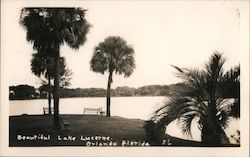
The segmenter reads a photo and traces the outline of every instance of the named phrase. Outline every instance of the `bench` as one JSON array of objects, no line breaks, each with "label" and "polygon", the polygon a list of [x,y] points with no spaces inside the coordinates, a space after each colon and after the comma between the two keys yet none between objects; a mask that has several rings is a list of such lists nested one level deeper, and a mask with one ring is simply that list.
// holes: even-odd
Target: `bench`
[{"label": "bench", "polygon": [[[47,107],[43,107],[43,111],[44,115],[47,114],[49,114],[49,108]],[[55,112],[54,111],[54,108],[52,106],[51,108],[51,113]]]},{"label": "bench", "polygon": [[105,113],[106,112],[102,111],[102,108],[84,108],[83,114],[91,114],[104,115]]}]

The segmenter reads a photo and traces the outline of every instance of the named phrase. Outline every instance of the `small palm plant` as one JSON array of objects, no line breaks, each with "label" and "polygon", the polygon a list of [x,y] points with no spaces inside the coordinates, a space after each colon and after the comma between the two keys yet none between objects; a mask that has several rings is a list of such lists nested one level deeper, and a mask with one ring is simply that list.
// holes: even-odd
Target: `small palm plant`
[{"label": "small palm plant", "polygon": [[110,94],[111,84],[113,81],[112,76],[113,78],[113,73],[122,74],[124,74],[124,77],[128,77],[132,74],[135,67],[134,55],[134,51],[132,47],[128,45],[126,41],[122,38],[118,36],[110,36],[105,39],[104,42],[99,43],[94,49],[94,53],[90,62],[91,70],[95,72],[97,72],[103,74],[106,72],[109,74],[107,89],[107,107],[106,116],[110,118]]},{"label": "small palm plant", "polygon": [[[239,117],[239,110],[234,108],[239,108],[239,82],[240,70],[239,66],[225,73],[223,71],[223,65],[225,60],[219,52],[214,52],[204,70],[180,68],[175,66],[173,66],[178,72],[176,76],[184,80],[183,82],[178,84],[172,89],[169,97],[164,101],[164,105],[156,111],[152,119],[160,125],[164,127],[176,119],[181,126],[182,133],[192,137],[191,130],[191,126],[194,119],[197,118],[198,126],[201,131],[201,138],[203,143],[207,145],[216,145],[225,144],[229,142],[224,131],[225,128],[227,128],[230,121],[230,117]],[[230,89],[238,92],[231,92],[227,89]]]}]

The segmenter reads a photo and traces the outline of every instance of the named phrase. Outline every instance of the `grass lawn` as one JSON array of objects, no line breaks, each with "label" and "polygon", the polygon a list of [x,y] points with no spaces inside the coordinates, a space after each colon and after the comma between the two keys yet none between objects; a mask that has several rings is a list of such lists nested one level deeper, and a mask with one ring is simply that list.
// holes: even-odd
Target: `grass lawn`
[{"label": "grass lawn", "polygon": [[[66,125],[63,126],[61,130],[53,130],[53,115],[23,115],[21,116],[11,116],[9,120],[10,120],[10,130],[9,145],[12,146],[69,146],[146,146],[151,143],[147,140],[146,134],[143,127],[144,125],[144,121],[139,119],[129,119],[118,117],[109,117],[94,115],[60,115]],[[200,142],[198,142],[180,139],[166,135],[165,136],[165,140],[170,139],[171,143],[171,146],[202,146]],[[68,127],[66,123],[69,123]]]},{"label": "grass lawn", "polygon": [[[53,115],[24,115],[22,116],[14,116],[10,117],[10,146],[43,146],[68,145],[77,146],[86,145],[86,141],[90,141],[94,143],[98,142],[103,143],[117,142],[117,145],[121,145],[122,140],[136,141],[140,142],[146,141],[146,136],[143,128],[144,122],[143,120],[135,119],[127,119],[119,117],[109,117],[93,115],[60,115],[64,122],[69,123],[69,126],[62,127],[62,130],[53,130]],[[34,135],[48,137],[49,134],[51,139],[47,140],[43,140],[39,139],[33,140],[28,139],[24,140],[21,136],[29,137],[33,137]],[[92,139],[88,140],[89,137],[95,137],[99,138],[102,137],[102,139],[97,139]],[[103,139],[104,138],[109,138],[107,139]]]}]

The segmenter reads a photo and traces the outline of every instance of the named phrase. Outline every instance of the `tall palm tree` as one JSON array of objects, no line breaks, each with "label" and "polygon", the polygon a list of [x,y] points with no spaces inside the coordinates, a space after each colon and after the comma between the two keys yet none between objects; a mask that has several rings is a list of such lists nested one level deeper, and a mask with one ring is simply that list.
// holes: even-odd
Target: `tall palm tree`
[{"label": "tall palm tree", "polygon": [[[32,73],[34,73],[37,77],[41,77],[43,74],[48,81],[48,88],[49,86],[48,93],[48,100],[49,114],[51,114],[51,81],[54,77],[54,65],[55,65],[52,57],[46,56],[42,53],[38,53],[40,52],[32,54],[31,65],[31,69]],[[67,71],[67,70],[64,69],[66,68],[65,61],[64,57],[61,57],[59,61],[59,74],[60,76],[64,76]]]},{"label": "tall palm tree", "polygon": [[54,84],[54,128],[60,128],[59,121],[59,66],[60,50],[60,46],[65,43],[69,46],[74,49],[79,49],[79,46],[84,44],[86,40],[86,35],[89,31],[90,25],[85,18],[85,12],[87,11],[80,8],[23,8],[21,12],[20,19],[20,24],[25,28],[27,32],[26,39],[33,44],[33,48],[38,51],[46,54],[46,56],[52,56],[54,60],[55,66],[54,71],[55,75]]},{"label": "tall palm tree", "polygon": [[[239,94],[238,92],[236,96],[232,96],[228,97],[225,96],[227,91],[238,82],[239,84],[240,68],[238,67],[234,68],[231,72],[232,75],[229,75],[230,72],[224,73],[222,68],[225,60],[220,53],[216,52],[215,51],[206,65],[204,70],[196,69],[191,69],[181,68],[173,66],[178,71],[176,75],[184,81],[173,88],[169,97],[165,101],[163,106],[156,111],[153,120],[163,127],[167,126],[170,123],[175,120],[177,120],[181,126],[183,133],[192,137],[191,130],[191,125],[194,119],[196,118],[198,122],[198,126],[201,131],[201,138],[203,143],[209,145],[216,145],[225,144],[229,142],[225,134],[224,130],[228,125],[230,121],[230,117],[235,117],[239,116],[233,108],[234,104],[239,104]],[[239,85],[235,87],[239,93]]]},{"label": "tall palm tree", "polygon": [[112,77],[114,72],[117,74],[124,74],[124,77],[128,77],[132,74],[135,67],[134,52],[133,48],[131,46],[127,45],[127,42],[122,38],[118,36],[108,36],[104,41],[100,43],[95,47],[93,55],[90,62],[91,69],[92,71],[104,74],[106,71],[109,75],[107,89],[107,99],[106,103],[107,107],[106,116],[110,118],[110,92],[111,84],[113,81]]}]

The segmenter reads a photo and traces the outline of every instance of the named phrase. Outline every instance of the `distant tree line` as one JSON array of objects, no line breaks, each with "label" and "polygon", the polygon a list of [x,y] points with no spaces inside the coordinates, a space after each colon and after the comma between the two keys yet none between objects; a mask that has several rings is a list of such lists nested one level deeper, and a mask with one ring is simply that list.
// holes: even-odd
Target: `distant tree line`
[{"label": "distant tree line", "polygon": [[[130,87],[126,86],[118,87],[114,89],[111,89],[111,96],[119,97],[136,96],[167,96],[171,94],[172,89],[179,86],[179,84],[173,84],[169,85],[148,85],[137,88]],[[9,99],[12,100],[34,99],[39,99],[37,98],[43,99],[47,98],[49,89],[48,85],[44,85],[40,86],[37,90],[35,87],[27,85],[19,85],[17,86],[10,86],[9,89]],[[59,92],[60,97],[64,98],[77,97],[106,97],[106,89],[102,88],[61,88],[60,87]],[[236,83],[238,84],[230,86],[231,90],[226,91],[223,97],[228,98],[232,98],[235,92],[239,90],[240,83]]]},{"label": "distant tree line", "polygon": [[[127,96],[165,96],[169,94],[169,88],[176,85],[146,85],[148,86],[144,86],[137,88],[130,87],[126,86],[118,87],[114,89],[111,89],[111,96],[118,96],[116,97]],[[35,87],[27,85],[20,85],[16,86],[10,86],[9,89],[9,99],[12,100],[30,99],[45,98],[47,98],[49,90],[49,86],[48,85],[44,85],[40,86],[37,90]],[[60,97],[64,98],[73,97],[106,97],[106,92],[107,90],[103,88],[61,88],[60,87],[59,92]]]},{"label": "distant tree line", "polygon": [[33,86],[25,85],[20,85],[16,86],[10,86],[9,89],[9,99],[12,100],[17,99],[19,100],[34,99],[39,97],[39,93]]},{"label": "distant tree line", "polygon": [[[137,88],[130,87],[126,86],[118,87],[114,89],[111,89],[111,96],[121,97],[124,96],[124,97],[129,96],[163,96],[167,94],[168,94],[169,86],[165,85],[148,85],[150,86],[145,86]],[[102,88],[78,88],[74,89],[62,88],[60,90],[60,96],[63,97],[105,97],[106,95],[106,89]]]}]

